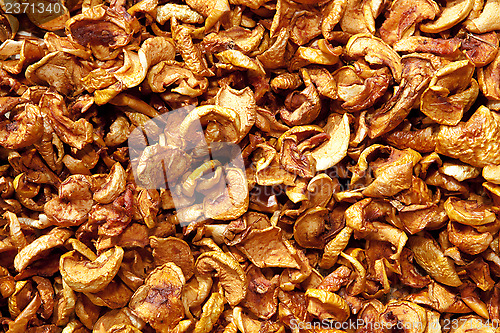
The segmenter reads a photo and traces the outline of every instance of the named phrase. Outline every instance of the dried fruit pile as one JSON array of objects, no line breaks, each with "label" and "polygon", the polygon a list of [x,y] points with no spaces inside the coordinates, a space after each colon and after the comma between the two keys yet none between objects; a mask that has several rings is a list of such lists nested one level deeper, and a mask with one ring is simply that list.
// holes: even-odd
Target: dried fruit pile
[{"label": "dried fruit pile", "polygon": [[34,6],[14,7],[15,1],[1,3],[0,20],[0,327],[8,333],[147,332],[324,332],[399,332],[496,332],[500,324],[500,220],[500,103],[499,2],[495,0],[363,0],[276,0],[188,0],[184,3],[167,3],[161,0],[84,0],[80,1],[26,0]]}]

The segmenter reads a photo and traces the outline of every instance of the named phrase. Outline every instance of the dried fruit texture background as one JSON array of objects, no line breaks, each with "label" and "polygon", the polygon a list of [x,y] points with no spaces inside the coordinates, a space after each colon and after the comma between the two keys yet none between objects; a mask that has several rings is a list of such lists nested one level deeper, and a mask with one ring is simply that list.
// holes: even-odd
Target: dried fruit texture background
[{"label": "dried fruit texture background", "polygon": [[[296,0],[190,0],[168,3],[162,0],[66,0],[58,16],[47,21],[44,13],[15,14],[3,2],[0,17],[0,327],[8,333],[147,332],[326,332],[316,323],[357,321],[366,325],[334,332],[495,333],[500,321],[500,250],[499,245],[500,169],[500,56],[496,29],[500,29],[500,3],[495,0]],[[202,147],[185,152],[190,130],[198,119],[213,152],[221,142],[230,143],[242,153],[243,170],[216,158],[200,163]],[[143,151],[131,151],[126,140],[144,129],[163,139]],[[167,188],[149,188],[148,183],[165,172],[172,176]],[[223,175],[229,185],[225,192],[216,186]],[[168,123],[152,125],[151,120],[168,115]],[[185,107],[187,117],[176,117],[173,111]],[[47,12],[57,2],[40,0]],[[147,163],[163,166],[152,171]]]}]

